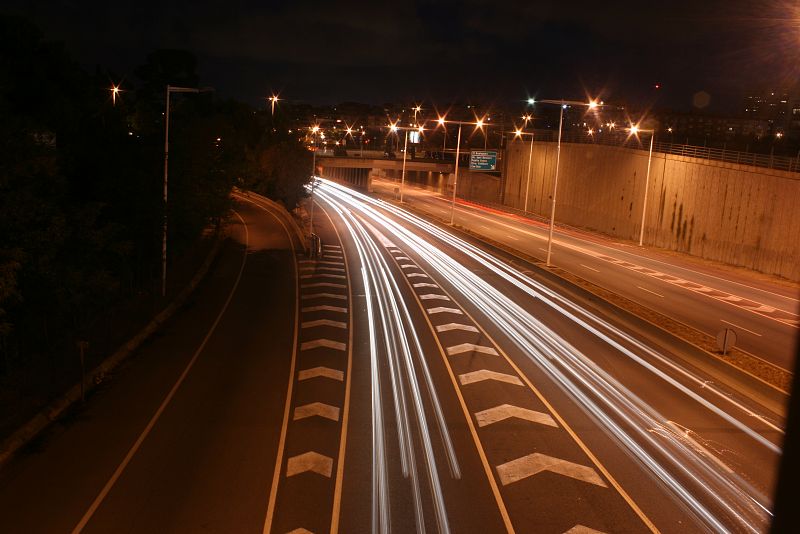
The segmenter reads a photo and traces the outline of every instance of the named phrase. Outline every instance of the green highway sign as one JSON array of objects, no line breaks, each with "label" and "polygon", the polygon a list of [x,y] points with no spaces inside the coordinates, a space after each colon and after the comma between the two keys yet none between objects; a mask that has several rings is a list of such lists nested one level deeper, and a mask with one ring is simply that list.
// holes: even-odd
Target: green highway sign
[{"label": "green highway sign", "polygon": [[491,171],[496,170],[497,164],[497,150],[473,150],[470,154],[469,170],[486,171]]}]

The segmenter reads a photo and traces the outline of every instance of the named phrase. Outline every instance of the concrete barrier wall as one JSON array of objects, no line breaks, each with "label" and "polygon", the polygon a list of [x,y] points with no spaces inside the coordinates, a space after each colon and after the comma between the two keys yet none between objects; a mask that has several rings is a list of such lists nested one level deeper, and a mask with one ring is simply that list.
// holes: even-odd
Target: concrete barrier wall
[{"label": "concrete barrier wall", "polygon": [[[644,238],[646,244],[687,253],[706,258],[800,281],[800,174],[654,152],[648,191]],[[648,151],[598,145],[562,144],[555,221],[597,231],[620,238],[638,240],[648,159]],[[557,149],[555,143],[542,142],[534,143],[531,157],[531,143],[509,143],[501,201],[512,208],[524,209],[527,195],[527,211],[549,218]]]}]

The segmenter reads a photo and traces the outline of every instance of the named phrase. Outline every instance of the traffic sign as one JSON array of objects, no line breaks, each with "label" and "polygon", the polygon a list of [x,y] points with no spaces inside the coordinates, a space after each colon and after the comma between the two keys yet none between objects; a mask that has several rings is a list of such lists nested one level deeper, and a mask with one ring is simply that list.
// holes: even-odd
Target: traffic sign
[{"label": "traffic sign", "polygon": [[488,171],[496,170],[497,164],[497,150],[473,150],[470,154],[469,170]]}]

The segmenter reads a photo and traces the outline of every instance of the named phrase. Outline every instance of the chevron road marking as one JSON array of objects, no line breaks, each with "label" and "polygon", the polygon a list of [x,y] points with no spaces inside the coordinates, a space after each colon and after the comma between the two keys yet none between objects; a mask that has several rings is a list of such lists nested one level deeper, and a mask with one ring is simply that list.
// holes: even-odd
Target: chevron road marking
[{"label": "chevron road marking", "polygon": [[317,270],[323,271],[321,270],[336,272],[344,273],[345,269],[344,268],[336,267],[331,267],[319,266],[321,267],[317,267]]},{"label": "chevron road marking", "polygon": [[409,278],[416,277],[425,278],[429,278],[426,274],[420,273],[410,273],[406,275]]},{"label": "chevron road marking", "polygon": [[447,353],[451,356],[469,352],[476,352],[484,354],[499,356],[498,352],[493,347],[481,346],[469,343],[464,343],[447,348]]},{"label": "chevron road marking", "polygon": [[420,298],[422,300],[442,300],[448,301],[452,300],[448,297],[444,295],[434,294],[428,294],[424,295],[421,295]]},{"label": "chevron road marking", "polygon": [[306,472],[311,471],[326,477],[330,478],[332,470],[333,458],[311,451],[305,453],[289,458],[287,462],[286,476],[289,477]]},{"label": "chevron road marking", "polygon": [[544,471],[548,471],[558,474],[603,487],[608,487],[593,468],[574,463],[561,459],[538,453],[534,453],[500,465],[496,467],[501,482],[504,486],[532,476]]},{"label": "chevron road marking", "polygon": [[524,386],[521,380],[516,376],[492,371],[484,369],[459,375],[459,380],[462,385],[466,385],[487,380],[494,380],[520,386]]},{"label": "chevron road marking", "polygon": [[346,279],[345,275],[325,273],[317,273],[311,274],[301,275],[301,279],[321,278],[342,279]]},{"label": "chevron road marking", "polygon": [[300,288],[326,287],[340,288],[343,289],[347,287],[345,284],[341,284],[326,282],[318,282],[316,283],[302,284]]},{"label": "chevron road marking", "polygon": [[401,264],[400,267],[404,269],[409,268],[419,268],[414,264]]},{"label": "chevron road marking", "polygon": [[304,528],[298,528],[286,533],[289,534],[314,534],[313,532],[308,530]]},{"label": "chevron road marking", "polygon": [[347,300],[347,296],[338,294],[328,293],[314,293],[316,294],[302,295],[301,299],[305,300],[317,298],[332,298],[342,300]]},{"label": "chevron road marking", "polygon": [[318,319],[320,320],[308,321],[301,323],[301,328],[311,328],[319,326],[329,326],[337,328],[346,329],[347,327],[346,322],[335,321],[327,319]]},{"label": "chevron road marking", "polygon": [[328,311],[340,313],[347,313],[347,308],[327,305],[319,305],[315,306],[305,307],[300,310],[303,312]]},{"label": "chevron road marking", "polygon": [[342,351],[346,350],[346,343],[337,342],[325,338],[302,343],[300,349],[301,351],[310,350],[315,348],[324,347]]},{"label": "chevron road marking", "polygon": [[415,288],[427,287],[436,288],[440,287],[437,284],[422,282],[413,284],[414,289]]},{"label": "chevron road marking", "polygon": [[340,266],[344,265],[342,261],[331,261],[319,260],[318,263],[320,264],[329,265]]},{"label": "chevron road marking", "polygon": [[429,313],[427,314],[447,313],[451,313],[463,315],[463,313],[460,309],[444,307],[436,307],[425,310]]},{"label": "chevron road marking", "polygon": [[298,420],[314,416],[324,417],[333,421],[338,421],[340,408],[319,402],[315,402],[295,408],[293,420]]},{"label": "chevron road marking", "polygon": [[583,525],[576,525],[563,534],[605,534],[604,532],[600,531],[587,527]]},{"label": "chevron road marking", "polygon": [[395,259],[398,260],[404,260],[411,261],[411,259],[409,257],[401,255],[402,256],[396,256]]},{"label": "chevron road marking", "polygon": [[481,411],[474,414],[480,428],[511,418],[523,419],[532,422],[554,427],[559,427],[550,415],[543,413],[507,404],[503,404],[498,406]]},{"label": "chevron road marking", "polygon": [[343,381],[344,377],[344,373],[342,371],[333,369],[326,367],[319,366],[314,368],[299,371],[298,376],[298,381],[301,381],[318,377],[323,377],[339,381]]},{"label": "chevron road marking", "polygon": [[473,326],[456,323],[448,323],[448,324],[436,326],[436,329],[439,333],[454,330],[460,330],[472,332],[479,332],[477,328]]}]

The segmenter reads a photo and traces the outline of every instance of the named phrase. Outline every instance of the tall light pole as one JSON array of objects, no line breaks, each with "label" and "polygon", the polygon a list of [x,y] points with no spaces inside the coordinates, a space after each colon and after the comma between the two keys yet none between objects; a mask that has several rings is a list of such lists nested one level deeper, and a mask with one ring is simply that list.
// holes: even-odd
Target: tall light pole
[{"label": "tall light pole", "polygon": [[274,117],[274,114],[275,106],[279,99],[278,96],[273,94],[272,96],[268,97],[269,102],[270,101],[271,109],[271,113]]},{"label": "tall light pole", "polygon": [[531,137],[529,156],[528,168],[527,175],[527,181],[525,199],[524,208],[524,212],[528,212],[528,205],[529,191],[531,178],[532,158],[532,154],[534,139],[534,133],[530,132],[523,132],[522,129],[517,128],[514,132],[515,137],[520,139],[525,135],[530,135]]},{"label": "tall light pole", "polygon": [[446,123],[458,124],[456,156],[454,171],[454,178],[451,207],[451,216],[450,225],[454,225],[454,215],[455,203],[458,179],[458,175],[460,154],[461,134],[463,125],[474,125],[476,129],[480,129],[483,131],[484,126],[490,126],[485,124],[483,119],[477,119],[476,122],[464,121],[458,121],[446,120],[445,117],[439,117],[437,121],[439,125],[444,127]]},{"label": "tall light pole", "polygon": [[650,133],[650,137],[648,163],[646,177],[644,192],[640,231],[639,240],[639,246],[643,246],[643,236],[646,213],[650,173],[652,158],[653,146],[655,134],[655,130],[651,129],[648,130],[642,129],[635,125],[631,125],[628,129],[631,135],[637,135],[643,132]]},{"label": "tall light pole", "polygon": [[166,90],[165,131],[164,166],[163,189],[163,208],[162,231],[162,275],[161,294],[164,298],[166,294],[167,262],[167,227],[168,219],[167,215],[168,199],[168,166],[169,144],[170,93],[196,93],[213,91],[213,88],[190,88],[167,85]]},{"label": "tall light pole", "polygon": [[[312,154],[311,197],[310,222],[310,232],[312,236],[314,232],[313,226],[314,212],[314,194],[316,182],[316,136],[320,129],[318,125],[311,127],[312,135],[312,148],[313,146]],[[311,245],[308,250],[311,251]]]},{"label": "tall light pole", "polygon": [[551,267],[552,240],[553,238],[557,188],[559,173],[561,145],[563,126],[563,117],[564,111],[569,105],[580,106],[584,106],[593,109],[597,108],[600,104],[594,100],[590,100],[589,102],[561,100],[539,100],[529,99],[528,103],[532,105],[536,103],[560,105],[560,110],[559,131],[557,149],[557,157],[551,204],[551,212],[547,250],[546,265]]},{"label": "tall light pole", "polygon": [[405,134],[403,156],[400,191],[400,202],[403,203],[404,187],[408,141],[408,134],[409,130],[418,131],[421,135],[424,130],[423,126],[406,127],[398,126],[396,122],[389,125],[390,132],[397,134],[397,130],[404,130]]}]

